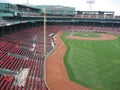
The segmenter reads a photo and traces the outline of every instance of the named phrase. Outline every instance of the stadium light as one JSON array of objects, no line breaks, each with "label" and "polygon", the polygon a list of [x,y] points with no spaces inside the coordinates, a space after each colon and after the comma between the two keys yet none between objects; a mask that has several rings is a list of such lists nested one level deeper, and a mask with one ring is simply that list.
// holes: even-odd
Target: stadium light
[{"label": "stadium light", "polygon": [[29,0],[27,0],[27,5],[29,5]]},{"label": "stadium light", "polygon": [[92,10],[92,4],[96,3],[95,2],[95,0],[87,0],[87,2],[85,3],[89,4],[89,10]]}]

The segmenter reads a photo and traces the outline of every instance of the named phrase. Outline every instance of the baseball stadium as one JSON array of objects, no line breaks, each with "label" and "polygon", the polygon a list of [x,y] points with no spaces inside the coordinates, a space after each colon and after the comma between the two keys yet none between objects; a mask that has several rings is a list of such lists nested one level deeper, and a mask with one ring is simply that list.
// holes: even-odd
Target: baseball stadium
[{"label": "baseball stadium", "polygon": [[113,11],[76,11],[74,7],[70,7],[57,5],[41,5],[31,6],[20,4],[0,3],[0,90],[120,90],[120,16],[116,16]]}]

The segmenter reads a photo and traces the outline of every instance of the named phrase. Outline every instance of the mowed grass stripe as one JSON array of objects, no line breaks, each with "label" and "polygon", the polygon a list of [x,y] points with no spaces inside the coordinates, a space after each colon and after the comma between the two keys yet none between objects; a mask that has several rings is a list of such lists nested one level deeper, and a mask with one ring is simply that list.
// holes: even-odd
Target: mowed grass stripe
[{"label": "mowed grass stripe", "polygon": [[95,38],[100,37],[100,35],[96,33],[89,33],[85,32],[87,33],[83,32],[72,32],[68,34],[76,36],[89,37],[97,37]]},{"label": "mowed grass stripe", "polygon": [[120,90],[120,54],[120,49],[116,48],[114,44],[114,43],[120,46],[120,39],[109,41],[90,41],[78,40],[68,39],[64,36],[68,35],[68,33],[65,33],[62,37],[68,48],[67,49],[66,56],[65,54],[64,60],[69,77],[71,80],[76,82],[84,86],[91,88],[91,90]]}]

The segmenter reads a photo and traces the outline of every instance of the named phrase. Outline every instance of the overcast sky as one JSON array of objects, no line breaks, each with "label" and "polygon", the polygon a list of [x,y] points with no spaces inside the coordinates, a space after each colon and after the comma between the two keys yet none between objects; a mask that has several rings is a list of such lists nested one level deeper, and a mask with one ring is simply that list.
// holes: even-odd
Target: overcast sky
[{"label": "overcast sky", "polygon": [[[66,6],[75,7],[77,11],[78,10],[86,10],[84,11],[89,10],[90,10],[89,5],[85,2],[88,0],[29,0],[29,4],[38,5],[59,5]],[[114,11],[115,13],[115,15],[120,15],[120,0],[95,0],[95,2],[92,6],[92,10],[97,11]],[[13,3],[22,4],[26,4],[27,2],[27,0],[0,0],[0,2],[6,2]]]}]

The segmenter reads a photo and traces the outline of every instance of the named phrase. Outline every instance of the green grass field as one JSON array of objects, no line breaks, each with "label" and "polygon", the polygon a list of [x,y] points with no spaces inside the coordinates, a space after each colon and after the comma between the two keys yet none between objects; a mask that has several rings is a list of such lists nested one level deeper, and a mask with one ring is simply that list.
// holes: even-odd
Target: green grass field
[{"label": "green grass field", "polygon": [[68,47],[67,50],[66,54],[64,58],[64,60],[69,77],[71,80],[89,88],[92,90],[120,90],[120,36],[117,40],[103,41],[94,41],[82,40],[68,39],[65,37],[71,33],[64,33],[62,36],[62,38],[67,46]]},{"label": "green grass field", "polygon": [[100,37],[100,35],[96,33],[89,33],[79,32],[81,33],[76,32],[73,32],[69,34],[74,34],[72,35],[77,36],[90,37],[97,37],[95,38]]}]

